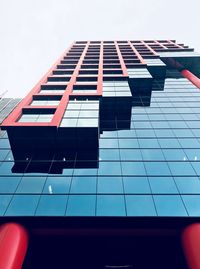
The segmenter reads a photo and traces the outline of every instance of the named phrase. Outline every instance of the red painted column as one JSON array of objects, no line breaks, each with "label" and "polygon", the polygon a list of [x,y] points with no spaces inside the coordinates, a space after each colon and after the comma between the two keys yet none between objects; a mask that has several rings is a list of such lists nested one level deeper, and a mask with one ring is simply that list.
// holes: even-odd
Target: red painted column
[{"label": "red painted column", "polygon": [[52,120],[51,123],[53,125],[59,126],[63,115],[68,103],[70,94],[72,94],[73,90],[73,85],[75,84],[76,80],[77,77],[81,68],[81,66],[87,52],[90,42],[88,41],[83,51],[75,68],[67,87],[63,95],[59,105],[57,108],[56,112],[55,112]]},{"label": "red painted column", "polygon": [[114,42],[118,56],[120,63],[123,74],[123,76],[128,76],[128,73],[125,62],[124,61],[123,57],[119,48],[117,41],[114,41]]},{"label": "red painted column", "polygon": [[200,269],[200,223],[196,223],[198,224],[193,224],[189,226],[183,231],[182,238],[182,244],[186,259],[188,266],[189,269]]},{"label": "red painted column", "polygon": [[97,93],[98,95],[102,95],[103,87],[103,52],[104,48],[103,41],[101,41],[100,49],[99,62],[98,74],[97,89]]},{"label": "red painted column", "polygon": [[[16,121],[18,118],[22,113],[22,109],[29,104],[32,99],[33,95],[38,93],[40,89],[41,85],[46,83],[48,76],[52,75],[52,73],[56,68],[57,66],[64,57],[68,51],[72,48],[74,43],[65,51],[64,52],[61,56],[53,65],[49,70],[42,78],[27,95],[26,97],[21,100],[21,101],[2,123],[2,126],[25,126],[30,124],[17,122]],[[43,126],[45,125],[44,123],[40,124],[36,123],[37,127],[39,125]],[[50,125],[49,123],[46,125]],[[33,125],[33,123],[31,124],[31,125]]]},{"label": "red painted column", "polygon": [[0,269],[20,269],[22,266],[26,253],[28,246],[28,233],[25,229],[25,228],[18,224],[14,223],[7,223],[9,224],[5,224],[0,227]]},{"label": "red painted column", "polygon": [[181,74],[190,81],[197,87],[200,89],[200,79],[188,70],[186,69],[185,69],[181,71]]}]

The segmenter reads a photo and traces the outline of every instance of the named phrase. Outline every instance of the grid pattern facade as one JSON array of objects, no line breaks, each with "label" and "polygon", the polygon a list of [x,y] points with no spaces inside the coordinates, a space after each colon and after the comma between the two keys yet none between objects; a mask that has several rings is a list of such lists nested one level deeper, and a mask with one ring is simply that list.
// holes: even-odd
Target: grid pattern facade
[{"label": "grid pattern facade", "polygon": [[[88,164],[89,168],[78,168],[79,164],[76,158],[70,161],[70,167],[66,167],[61,175],[45,173],[28,173],[31,165],[40,165],[40,160],[27,160],[26,164],[22,162],[24,173],[13,173],[11,170],[14,164],[12,154],[5,131],[1,131],[0,148],[0,156],[1,160],[0,167],[0,212],[1,216],[20,215],[25,216],[29,215],[90,216],[200,216],[200,210],[198,205],[200,201],[200,168],[199,164],[200,156],[200,112],[199,108],[200,102],[200,91],[185,78],[166,78],[164,91],[154,91],[152,94],[150,107],[132,107],[131,129],[120,130],[116,127],[111,130],[104,130],[100,136],[99,151],[99,168],[93,168]],[[49,172],[59,162],[55,157],[52,161],[46,164],[49,168]]]},{"label": "grid pattern facade", "polygon": [[[147,40],[143,41],[77,41],[69,48],[35,87],[17,106],[3,122],[0,141],[0,216],[104,216],[191,217],[200,215],[199,203],[200,199],[200,127],[199,123],[200,117],[200,90],[188,80],[182,77],[180,72],[163,60],[159,53],[183,53],[189,58],[193,50],[182,44],[178,44],[173,40]],[[1,99],[0,107],[4,106],[5,99]],[[1,117],[5,115],[3,109]]]},{"label": "grid pattern facade", "polygon": [[[138,68],[144,68],[151,64],[154,58],[153,66],[155,62],[159,60],[159,53],[168,52],[184,52],[186,53],[194,51],[183,44],[178,44],[173,40],[148,40],[142,41],[136,40],[134,41],[76,41],[72,45],[61,57],[24,100],[19,105],[16,111],[9,120],[4,122],[4,126],[60,126],[64,112],[70,99],[73,99],[82,96],[90,98],[95,96],[97,97],[102,95],[103,81],[108,81],[126,79],[130,73],[138,79]],[[46,115],[50,120],[45,121],[45,115],[43,121],[39,118],[32,121],[25,120],[24,114],[31,118],[31,114],[37,114],[37,110],[42,111],[42,114]],[[157,62],[156,65],[160,64]]]},{"label": "grid pattern facade", "polygon": [[2,100],[0,96],[0,125],[12,111],[17,105],[19,103],[21,99],[20,99],[14,98],[16,99],[8,98],[2,98]]}]

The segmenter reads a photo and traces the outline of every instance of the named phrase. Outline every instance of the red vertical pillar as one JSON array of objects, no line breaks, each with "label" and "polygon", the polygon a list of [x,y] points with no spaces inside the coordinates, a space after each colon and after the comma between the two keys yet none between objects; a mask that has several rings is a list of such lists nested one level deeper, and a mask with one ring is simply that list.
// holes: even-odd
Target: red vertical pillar
[{"label": "red vertical pillar", "polygon": [[188,70],[186,69],[185,69],[181,71],[181,74],[190,81],[197,87],[200,89],[200,79]]},{"label": "red vertical pillar", "polygon": [[182,242],[183,248],[188,266],[189,269],[200,269],[200,223],[196,223],[198,224],[193,224],[189,226],[183,231],[182,238]]},{"label": "red vertical pillar", "polygon": [[0,227],[0,269],[20,269],[22,266],[24,260],[28,245],[28,233],[25,228],[18,224],[14,223],[7,223],[9,224],[5,224]]}]

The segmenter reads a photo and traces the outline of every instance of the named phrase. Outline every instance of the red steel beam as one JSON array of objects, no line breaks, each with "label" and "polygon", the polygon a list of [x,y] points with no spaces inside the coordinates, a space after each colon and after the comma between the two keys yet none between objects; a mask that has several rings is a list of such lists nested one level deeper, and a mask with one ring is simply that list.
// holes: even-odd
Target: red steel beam
[{"label": "red steel beam", "polygon": [[186,78],[193,84],[198,88],[200,89],[200,79],[188,70],[186,69],[185,69],[181,71],[181,74]]},{"label": "red steel beam", "polygon": [[[1,125],[2,126],[23,126],[24,124],[25,123],[16,122],[16,121],[20,116],[22,112],[22,108],[25,106],[26,106],[31,102],[32,98],[33,95],[38,93],[40,90],[41,85],[46,83],[47,81],[48,76],[52,75],[53,71],[54,70],[55,70],[57,66],[64,57],[69,50],[70,50],[73,45],[73,43],[68,49],[64,51],[64,52],[61,56],[53,65],[48,71],[42,78],[34,87],[28,94],[25,98],[22,99],[22,100],[10,114],[3,122]],[[30,123],[29,125],[31,125]]]},{"label": "red steel beam", "polygon": [[24,259],[27,251],[28,245],[28,233],[25,228],[18,224],[14,223],[7,223],[9,224],[5,224],[0,227],[0,268],[3,269],[21,269],[23,264]]},{"label": "red steel beam", "polygon": [[120,63],[123,74],[123,76],[128,76],[128,72],[124,61],[123,58],[123,57],[119,48],[117,41],[114,41],[115,46],[117,53]]},{"label": "red steel beam", "polygon": [[185,255],[185,256],[188,266],[189,269],[200,269],[200,223],[195,223],[197,224],[192,224],[186,228],[185,229],[182,234],[182,245]]},{"label": "red steel beam", "polygon": [[76,82],[76,79],[78,75],[85,56],[88,49],[89,45],[90,42],[88,41],[81,55],[73,73],[66,89],[63,95],[59,105],[55,113],[51,122],[51,125],[59,127],[63,115],[68,103],[70,94],[72,94],[73,90],[73,86]]},{"label": "red steel beam", "polygon": [[98,95],[102,95],[103,83],[103,47],[104,49],[103,45],[103,41],[101,41],[100,48],[99,62],[98,73],[97,89],[97,93]]}]

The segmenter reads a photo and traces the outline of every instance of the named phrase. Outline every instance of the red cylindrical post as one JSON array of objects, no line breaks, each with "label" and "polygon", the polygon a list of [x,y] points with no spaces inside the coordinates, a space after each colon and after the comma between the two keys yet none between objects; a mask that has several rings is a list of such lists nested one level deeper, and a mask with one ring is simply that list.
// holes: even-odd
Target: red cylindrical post
[{"label": "red cylindrical post", "polygon": [[182,236],[182,244],[186,259],[189,269],[200,269],[200,223],[196,223],[198,224],[193,224],[184,229]]},{"label": "red cylindrical post", "polygon": [[200,79],[188,70],[186,69],[185,69],[181,71],[181,74],[190,81],[197,87],[200,89]]},{"label": "red cylindrical post", "polygon": [[28,233],[24,227],[19,224],[13,223],[7,223],[9,224],[5,224],[0,227],[0,269],[20,269],[22,266],[26,253],[28,246]]}]

